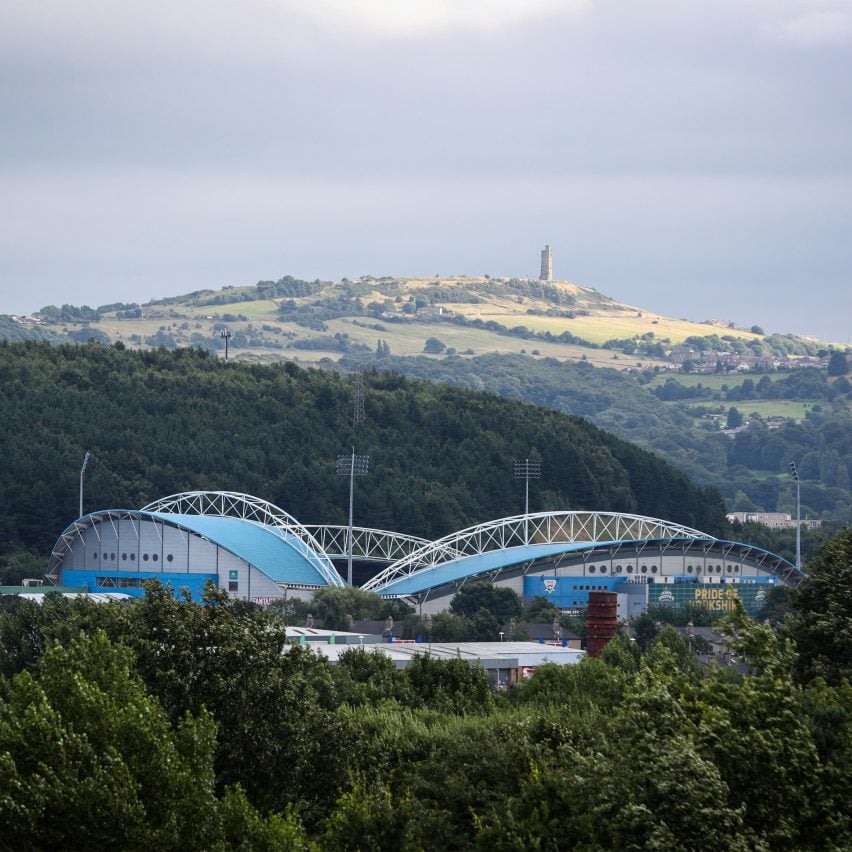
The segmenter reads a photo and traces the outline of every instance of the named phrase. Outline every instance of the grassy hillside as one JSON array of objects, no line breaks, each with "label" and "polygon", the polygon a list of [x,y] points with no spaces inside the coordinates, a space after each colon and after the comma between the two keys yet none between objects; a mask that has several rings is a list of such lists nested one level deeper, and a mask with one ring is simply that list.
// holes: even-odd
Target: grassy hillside
[{"label": "grassy hillside", "polygon": [[222,351],[221,330],[226,326],[232,334],[230,346],[234,358],[267,360],[296,359],[307,364],[358,352],[375,351],[380,345],[395,355],[420,355],[432,337],[445,347],[437,356],[458,352],[470,356],[494,352],[556,358],[563,361],[582,360],[619,369],[659,366],[670,348],[685,341],[716,335],[714,345],[744,347],[756,353],[785,352],[804,354],[816,349],[816,344],[796,338],[774,339],[723,324],[675,319],[618,302],[594,290],[567,282],[466,277],[422,278],[363,277],[357,281],[309,282],[287,277],[274,281],[262,281],[256,285],[199,291],[139,305],[115,304],[96,309],[47,306],[42,312],[45,332],[85,340],[87,334],[100,341],[121,341],[134,348],[193,346]]}]

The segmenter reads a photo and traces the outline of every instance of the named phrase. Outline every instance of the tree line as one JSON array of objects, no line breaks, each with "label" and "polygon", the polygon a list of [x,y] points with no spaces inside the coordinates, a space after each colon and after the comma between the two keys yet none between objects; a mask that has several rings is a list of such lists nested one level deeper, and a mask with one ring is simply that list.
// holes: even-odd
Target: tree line
[{"label": "tree line", "polygon": [[595,658],[568,667],[542,666],[507,695],[493,691],[482,668],[422,655],[403,671],[379,654],[353,648],[335,668],[307,648],[286,646],[284,624],[274,615],[209,588],[203,605],[181,600],[154,582],[141,600],[101,605],[49,595],[42,606],[23,599],[2,600],[0,618],[0,848],[247,849],[292,850],[539,849],[840,849],[852,846],[852,812],[847,795],[852,777],[852,603],[852,532],[845,530],[808,565],[810,579],[792,595],[790,615],[777,627],[751,622],[740,610],[721,625],[738,657],[751,667],[744,676],[731,667],[702,668],[686,640],[666,625],[636,642],[620,634]]},{"label": "tree line", "polygon": [[265,366],[226,362],[195,349],[130,352],[121,345],[54,346],[28,342],[0,344],[0,438],[4,461],[0,475],[0,550],[7,566],[30,552],[44,561],[58,535],[77,515],[80,466],[85,452],[92,452],[84,483],[84,509],[137,508],[163,496],[186,490],[228,490],[255,494],[283,508],[304,523],[346,523],[348,483],[335,475],[335,457],[352,449],[370,456],[370,474],[356,482],[356,524],[434,538],[489,519],[516,514],[523,510],[523,484],[511,478],[514,458],[544,458],[543,476],[530,491],[530,509],[606,509],[660,517],[715,533],[725,528],[722,503],[717,493],[694,486],[687,477],[656,457],[577,418],[483,393],[412,380],[392,373],[368,372],[365,379],[366,420],[352,430],[353,385],[346,375],[288,364]]},{"label": "tree line", "polygon": [[[677,394],[696,392],[672,380],[653,392],[644,385],[644,377],[581,363],[565,364],[554,359],[495,354],[470,358],[456,356],[440,359],[385,356],[377,358],[345,357],[340,365],[352,369],[369,364],[425,379],[478,390],[487,390],[589,419],[599,427],[657,453],[702,485],[716,488],[734,510],[794,511],[795,491],[787,473],[787,462],[796,460],[802,479],[803,514],[843,524],[852,518],[848,481],[852,473],[852,416],[848,405],[852,393],[844,377],[828,383],[824,374],[813,369],[801,370],[774,381],[743,379],[724,392],[732,399],[767,393],[775,386],[798,397],[813,392],[817,401],[802,422],[787,421],[773,429],[760,417],[750,417],[750,427],[732,440],[707,420],[696,427],[696,413],[687,407],[692,398],[660,405],[656,393],[677,385]],[[703,397],[718,393],[721,406],[722,393],[703,387],[698,390]],[[748,406],[738,401],[738,411],[748,413]]]}]

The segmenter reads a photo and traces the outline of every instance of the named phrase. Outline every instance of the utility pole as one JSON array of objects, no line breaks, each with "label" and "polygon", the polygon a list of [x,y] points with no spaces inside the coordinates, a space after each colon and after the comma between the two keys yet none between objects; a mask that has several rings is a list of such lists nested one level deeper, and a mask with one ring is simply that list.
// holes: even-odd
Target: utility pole
[{"label": "utility pole", "polygon": [[220,334],[225,343],[225,360],[228,361],[228,354],[229,342],[232,336],[232,334],[229,328],[223,328]]}]

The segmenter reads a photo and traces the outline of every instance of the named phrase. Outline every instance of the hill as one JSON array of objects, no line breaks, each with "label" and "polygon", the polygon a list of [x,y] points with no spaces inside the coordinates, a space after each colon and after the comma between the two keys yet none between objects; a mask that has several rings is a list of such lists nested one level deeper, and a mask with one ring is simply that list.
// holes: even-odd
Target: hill
[{"label": "hill", "polygon": [[99,307],[45,306],[40,313],[41,329],[80,340],[121,341],[131,347],[198,346],[216,351],[225,347],[220,332],[227,326],[234,358],[295,359],[306,362],[377,350],[407,357],[428,351],[435,357],[456,352],[469,356],[488,353],[541,355],[567,361],[582,360],[621,369],[662,366],[674,347],[682,343],[703,351],[711,340],[714,350],[768,357],[815,355],[820,348],[817,342],[787,335],[765,335],[759,328],[737,329],[731,323],[675,319],[616,301],[593,289],[562,281],[463,277],[403,278],[362,276],[358,281],[310,282],[286,276],[276,281],[261,281],[255,285],[200,291],[141,304],[112,304]]},{"label": "hill", "polygon": [[[848,486],[852,470],[852,449],[843,437],[852,431],[852,396],[846,376],[830,376],[829,354],[838,358],[843,348],[788,335],[765,335],[757,326],[747,331],[723,323],[678,321],[618,302],[594,290],[567,282],[489,278],[363,278],[338,282],[306,281],[288,276],[256,285],[199,291],[146,304],[44,307],[36,325],[0,318],[0,338],[120,342],[135,348],[191,346],[224,355],[223,329],[228,329],[230,358],[248,363],[273,363],[291,360],[333,368],[376,368],[496,393],[577,415],[661,455],[699,483],[719,489],[731,510],[794,511],[794,495],[786,462],[797,459],[803,478],[803,514],[845,524],[852,520],[852,506]],[[671,372],[674,347],[696,359],[694,372]],[[730,411],[743,421],[736,433],[725,430]],[[789,555],[789,543],[780,541],[775,548]]]},{"label": "hill", "polygon": [[[551,359],[495,354],[471,358],[450,356],[438,361],[424,356],[413,358],[348,356],[337,363],[344,369],[359,369],[366,365],[476,390],[487,390],[589,419],[598,426],[657,453],[688,474],[696,482],[716,488],[726,499],[730,510],[795,512],[795,491],[787,463],[796,459],[802,480],[802,516],[843,524],[852,521],[852,497],[849,486],[852,469],[852,386],[846,377],[832,378],[813,368],[757,376],[693,375],[663,376],[650,371],[636,375],[605,368],[592,369],[586,362],[567,364]],[[725,429],[732,408],[744,421],[735,429]],[[789,551],[779,542],[778,552]]]},{"label": "hill", "polygon": [[714,492],[701,490],[666,462],[575,417],[482,393],[406,379],[396,374],[369,373],[366,378],[366,420],[352,435],[352,384],[340,374],[286,364],[266,366],[224,362],[198,350],[130,352],[119,346],[1,343],[0,348],[0,440],[5,461],[0,477],[0,542],[7,555],[18,548],[35,550],[45,557],[60,532],[77,514],[79,468],[85,451],[93,453],[86,475],[86,508],[133,507],[181,490],[218,489],[251,492],[280,506],[306,523],[344,523],[348,507],[346,482],[335,475],[335,458],[353,445],[371,457],[370,474],[357,483],[356,523],[433,537],[488,519],[519,513],[523,507],[522,486],[511,477],[513,458],[546,457],[543,479],[530,490],[531,511],[555,508],[597,508],[659,516],[715,533],[725,528],[721,499]]}]

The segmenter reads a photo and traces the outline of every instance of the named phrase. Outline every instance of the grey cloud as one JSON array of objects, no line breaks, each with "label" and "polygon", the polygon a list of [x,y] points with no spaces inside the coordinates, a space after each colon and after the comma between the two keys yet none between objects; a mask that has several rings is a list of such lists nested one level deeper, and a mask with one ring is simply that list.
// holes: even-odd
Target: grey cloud
[{"label": "grey cloud", "polygon": [[[26,291],[30,310],[76,288],[76,301],[108,302],[116,290],[133,299],[290,273],[317,276],[451,272],[535,273],[535,247],[547,238],[556,246],[559,274],[663,311],[707,316],[719,298],[752,321],[792,328],[803,318],[790,295],[805,286],[823,302],[844,298],[852,266],[845,239],[852,213],[843,196],[850,186],[851,56],[842,38],[815,43],[782,35],[813,9],[838,15],[839,4],[751,0],[708,2],[589,3],[579,16],[548,9],[508,27],[467,26],[400,34],[319,21],[297,3],[185,4],[44,3],[0,11],[0,188],[0,283],[10,310],[13,291]],[[848,335],[831,307],[807,315],[827,333]]]}]

